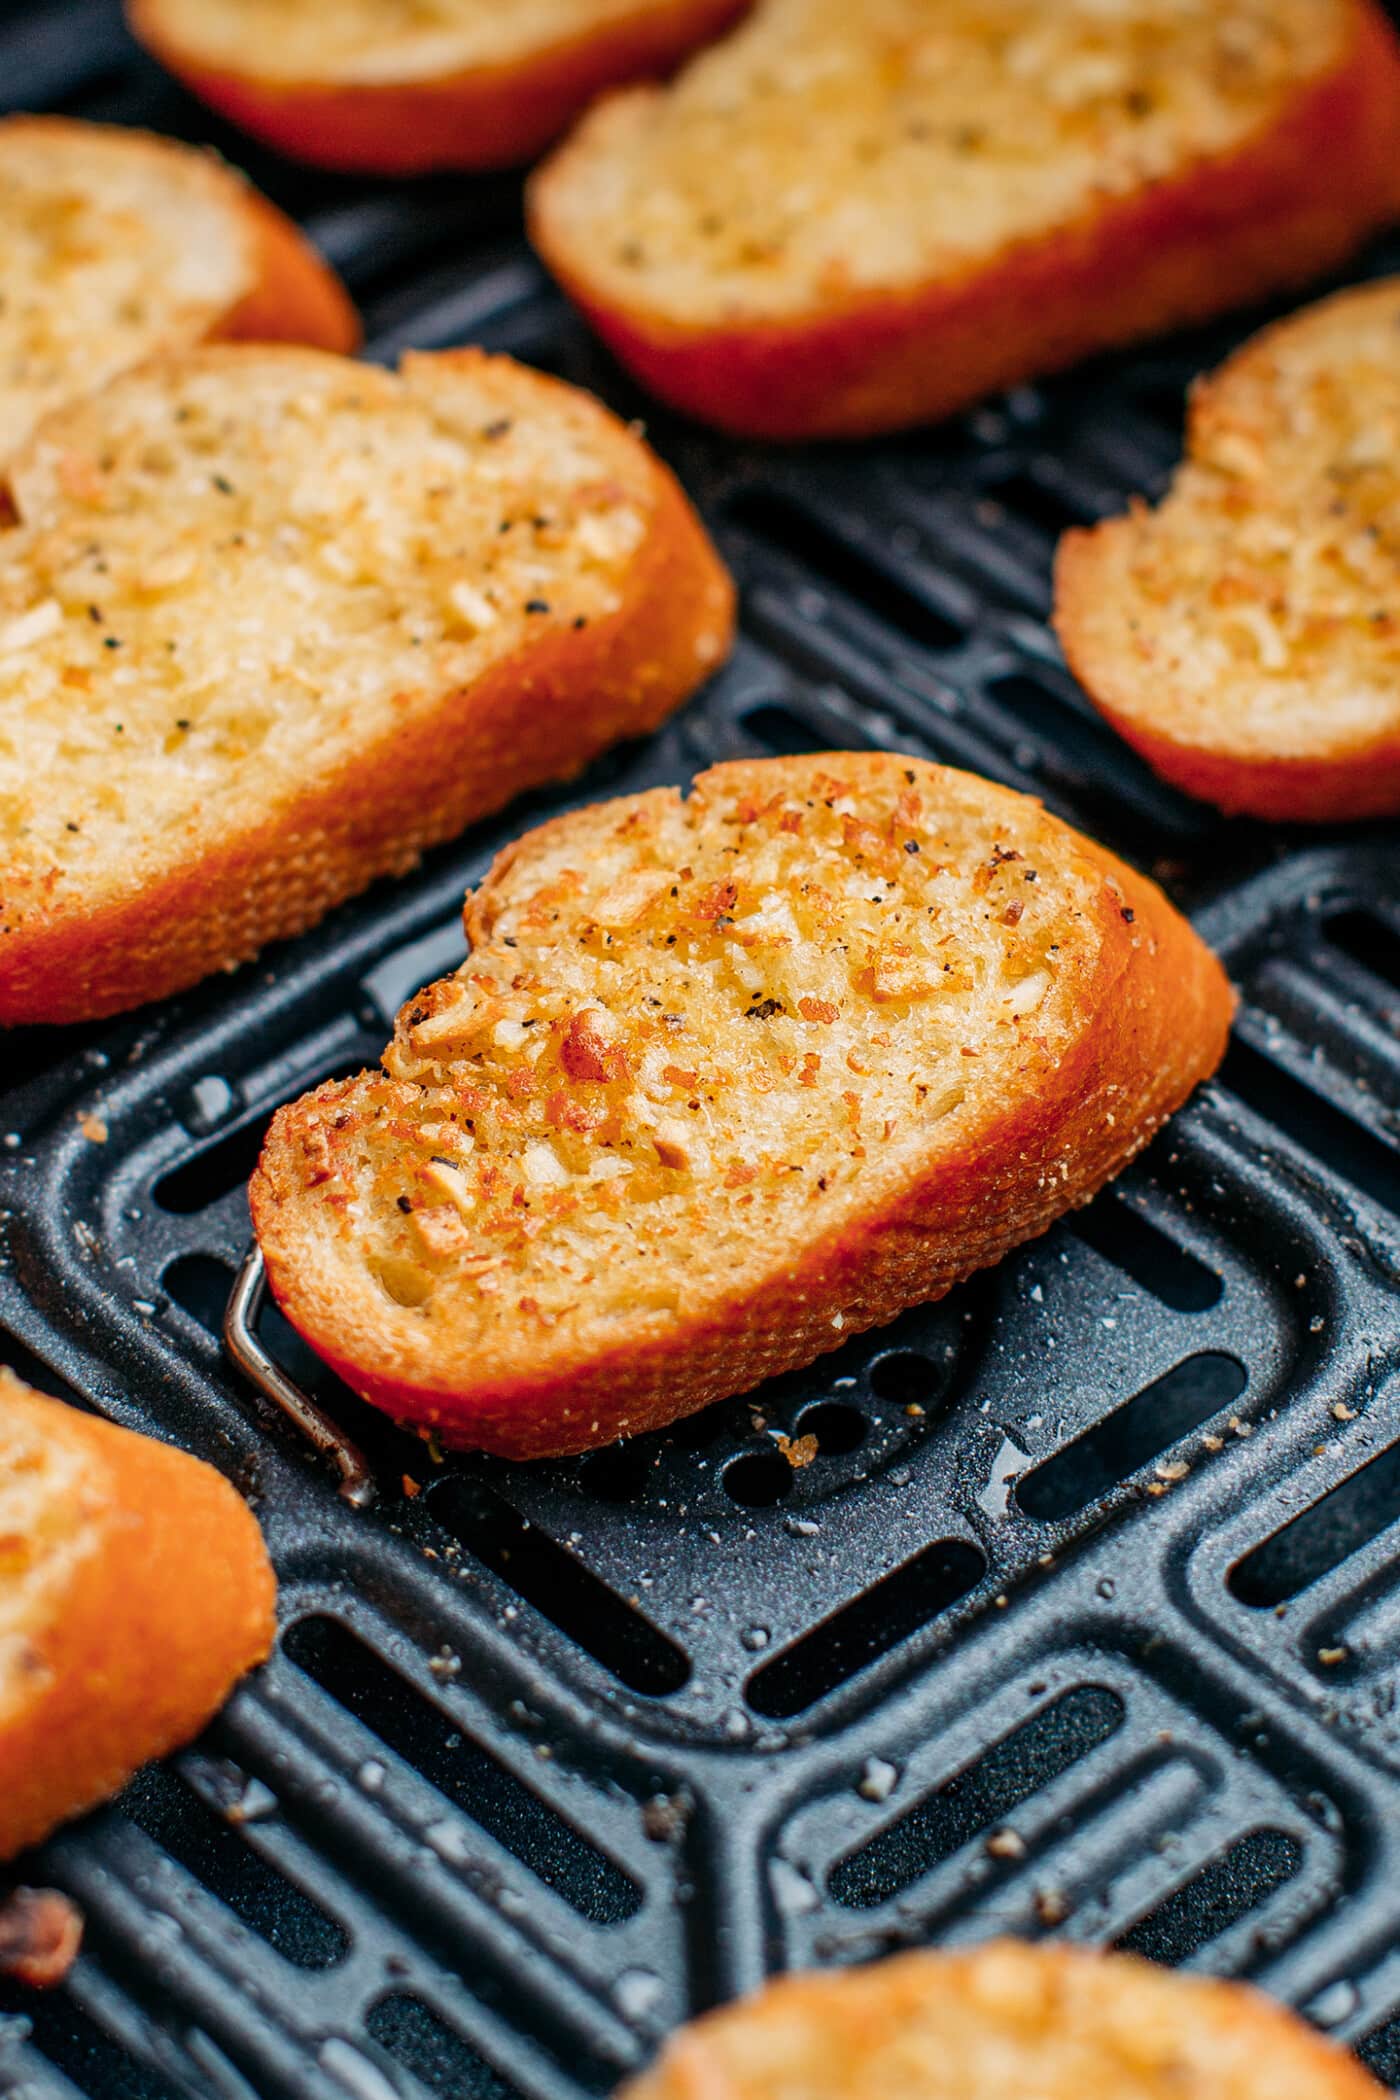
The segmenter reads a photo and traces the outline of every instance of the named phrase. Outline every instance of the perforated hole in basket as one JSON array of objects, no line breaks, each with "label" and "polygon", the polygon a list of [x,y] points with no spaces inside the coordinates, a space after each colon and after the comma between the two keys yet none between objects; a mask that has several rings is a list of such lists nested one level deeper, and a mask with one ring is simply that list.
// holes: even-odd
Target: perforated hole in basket
[{"label": "perforated hole in basket", "polygon": [[394,1752],[456,1808],[523,1863],[584,1918],[599,1924],[616,1923],[634,1914],[641,1898],[627,1875],[596,1846],[410,1685],[342,1622],[314,1614],[299,1621],[283,1635],[283,1652],[389,1750]]},{"label": "perforated hole in basket", "polygon": [[1277,1608],[1321,1580],[1380,1536],[1400,1515],[1400,1444],[1393,1443],[1254,1547],[1235,1564],[1229,1575],[1229,1589],[1243,1603],[1255,1609]]},{"label": "perforated hole in basket", "polygon": [[885,1576],[753,1673],[747,1684],[747,1701],[757,1712],[773,1719],[788,1719],[804,1711],[939,1616],[976,1586],[986,1572],[985,1554],[968,1540],[952,1539],[934,1542]]},{"label": "perforated hole in basket", "polygon": [[1266,1829],[1248,1833],[1158,1905],[1116,1942],[1120,1948],[1171,1966],[1178,1966],[1258,1909],[1301,1871],[1304,1859],[1303,1848],[1290,1833]]},{"label": "perforated hole in basket", "polygon": [[1204,1425],[1237,1399],[1247,1384],[1247,1372],[1237,1359],[1221,1352],[1201,1352],[1170,1370],[1118,1406],[1085,1433],[1018,1479],[1015,1494],[1025,1514],[1040,1520],[1055,1520],[1075,1515],[1111,1487],[1131,1476],[1190,1432]]},{"label": "perforated hole in basket", "polygon": [[218,1895],[239,1920],[287,1961],[307,1970],[329,1969],[344,1959],[351,1941],[342,1927],[274,1866],[240,1833],[238,1804],[251,1797],[243,1787],[230,1788],[224,1815],[209,1807],[175,1772],[152,1766],[139,1775],[122,1796],[121,1808],[172,1860]]},{"label": "perforated hole in basket", "polygon": [[394,1992],[378,2000],[366,2016],[367,2033],[432,2092],[444,2096],[444,2100],[519,2100],[518,2089],[509,2083],[420,1999],[408,1993]]},{"label": "perforated hole in basket", "polygon": [[831,1894],[843,1906],[857,1910],[873,1908],[900,1894],[922,1875],[1007,1818],[1017,1808],[1120,1729],[1126,1716],[1122,1700],[1107,1687],[1085,1686],[1066,1693],[1003,1738],[981,1758],[908,1809],[836,1863],[827,1880]]},{"label": "perforated hole in basket", "polygon": [[1384,1131],[1367,1129],[1257,1049],[1237,1039],[1232,1044],[1221,1073],[1222,1080],[1256,1112],[1385,1209],[1400,1214],[1400,1154]]},{"label": "perforated hole in basket", "polygon": [[464,1474],[451,1474],[431,1485],[426,1495],[431,1515],[457,1540],[625,1686],[658,1698],[680,1690],[690,1675],[690,1665],[684,1651],[637,1608],[623,1600],[564,1547],[534,1527],[481,1482]]}]

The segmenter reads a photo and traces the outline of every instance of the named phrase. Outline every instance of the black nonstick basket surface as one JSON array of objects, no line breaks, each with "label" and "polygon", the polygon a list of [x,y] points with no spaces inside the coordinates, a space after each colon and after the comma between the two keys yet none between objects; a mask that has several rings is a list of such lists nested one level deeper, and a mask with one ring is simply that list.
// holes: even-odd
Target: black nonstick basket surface
[{"label": "black nonstick basket surface", "polygon": [[[88,1918],[85,1950],[64,1990],[0,1996],[0,2091],[10,2100],[577,2100],[608,2093],[678,2021],[779,1969],[1009,1932],[1112,1944],[1266,1985],[1400,2082],[1400,1713],[1400,854],[1393,829],[1287,834],[1220,820],[1162,787],[1087,710],[1045,627],[1055,534],[1160,486],[1178,448],[1185,385],[1259,321],[1258,314],[996,400],[945,428],[847,449],[768,451],[710,437],[653,410],[588,337],[525,249],[514,179],[381,185],[298,171],[221,128],[132,47],[109,0],[0,13],[3,101],[214,140],[308,226],[364,307],[372,356],[478,340],[569,376],[647,425],[704,509],[742,584],[743,638],[731,666],[661,734],[477,831],[229,978],[112,1024],[0,1040],[0,1356],[37,1383],[211,1458],[255,1500],[282,1578],[281,1646],[201,1741],[21,1863],[21,1876],[71,1891]],[[993,1273],[796,1374],[662,1434],[567,1463],[436,1462],[321,1373],[271,1311],[259,1330],[268,1350],[367,1449],[381,1497],[364,1512],[221,1350],[222,1311],[250,1236],[244,1186],[271,1109],[325,1077],[375,1061],[401,998],[461,958],[460,899],[498,844],[552,808],[688,776],[726,755],[872,745],[936,756],[1026,789],[1159,876],[1228,960],[1242,1003],[1226,1067],[1112,1191]],[[777,1436],[815,1437],[812,1463],[790,1466]],[[1400,268],[1400,239],[1363,257],[1362,270]]]}]

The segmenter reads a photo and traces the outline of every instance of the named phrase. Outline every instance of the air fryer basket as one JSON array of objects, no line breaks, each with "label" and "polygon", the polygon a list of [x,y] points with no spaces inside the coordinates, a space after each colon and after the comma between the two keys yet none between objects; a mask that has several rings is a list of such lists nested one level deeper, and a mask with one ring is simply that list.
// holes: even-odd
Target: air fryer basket
[{"label": "air fryer basket", "polygon": [[[298,172],[218,126],[129,44],[110,0],[0,14],[0,80],[6,101],[214,139],[306,223],[363,303],[375,356],[475,339],[566,374],[647,424],[704,508],[743,585],[743,639],[731,667],[663,733],[512,811],[228,979],[113,1024],[0,1039],[0,1356],[40,1383],[204,1453],[255,1496],[282,1579],[281,1648],[199,1743],[22,1863],[24,1875],[69,1889],[88,1916],[87,1949],[62,1992],[0,1998],[0,2094],[27,2100],[579,2100],[608,2092],[680,2019],[779,1968],[1008,1932],[1106,1942],[1265,1984],[1400,2081],[1400,1538],[1400,858],[1392,831],[1286,834],[1220,821],[1159,785],[1089,712],[1044,625],[1055,533],[1159,486],[1177,451],[1185,384],[1259,321],[1257,315],[995,401],[947,428],[857,448],[772,452],[715,439],[654,412],[590,340],[525,250],[513,180],[377,185]],[[461,957],[460,898],[497,845],[550,808],[673,780],[727,755],[869,744],[933,755],[1025,788],[1158,875],[1227,958],[1243,1001],[1226,1069],[1110,1193],[993,1273],[812,1367],[663,1434],[567,1463],[443,1462],[360,1406],[263,1310],[259,1341],[366,1452],[381,1498],[366,1511],[221,1350],[220,1322],[250,1235],[243,1185],[274,1105],[377,1056],[402,997]],[[793,1471],[774,1433],[814,1434],[817,1458]],[[1397,241],[1364,268],[1400,267]]]}]

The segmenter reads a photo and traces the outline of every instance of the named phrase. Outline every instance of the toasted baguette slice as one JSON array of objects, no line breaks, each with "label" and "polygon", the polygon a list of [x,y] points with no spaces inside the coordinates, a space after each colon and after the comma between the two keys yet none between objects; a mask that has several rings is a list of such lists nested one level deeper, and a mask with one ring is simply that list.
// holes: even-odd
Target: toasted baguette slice
[{"label": "toasted baguette slice", "polygon": [[1070,1947],[994,1942],[970,1952],[907,1954],[866,1967],[783,1977],[746,2002],[710,2014],[672,2038],[655,2067],[625,2087],[618,2100],[1030,2100],[1270,2100],[1381,2100],[1383,2090],[1357,2062],[1292,2014],[1247,1985],[1164,1971],[1130,1956],[1098,1954]]},{"label": "toasted baguette slice", "polygon": [[1400,801],[1400,278],[1340,293],[1259,334],[1192,395],[1185,458],[1163,503],[1066,536],[1057,557],[1055,623],[1068,658],[1090,698],[1165,778],[1226,810],[1274,820],[1325,821],[1394,814]]},{"label": "toasted baguette slice", "polygon": [[812,1358],[987,1265],[1090,1195],[1143,1145],[1223,1053],[1232,999],[1219,965],[1154,886],[1024,798],[967,775],[886,753],[724,764],[700,776],[688,801],[669,789],[599,805],[545,824],[502,855],[467,909],[469,961],[404,1007],[382,1072],[328,1084],[277,1114],[251,1187],[253,1215],[277,1300],[296,1327],[355,1390],[397,1416],[436,1427],[443,1441],[523,1457],[577,1450],[659,1425]]},{"label": "toasted baguette slice", "polygon": [[150,356],[218,338],[296,341],[345,352],[360,339],[356,314],[337,278],[290,222],[215,155],[145,133],[51,117],[0,119],[0,457],[24,442],[43,414]]},{"label": "toasted baguette slice", "polygon": [[229,1482],[202,1461],[36,1394],[0,1367],[0,1858],[9,1858],[60,1822],[115,1792],[139,1766],[196,1735],[242,1674],[267,1655],[274,1635],[275,1582],[256,1521]]},{"label": "toasted baguette slice", "polygon": [[986,392],[1312,277],[1393,214],[1400,194],[1400,46],[1372,0],[1055,0],[766,0],[751,20],[666,89],[637,88],[605,100],[533,180],[529,224],[542,257],[617,354],[663,399],[734,432],[784,439],[876,432],[942,416]]},{"label": "toasted baguette slice", "polygon": [[127,0],[132,31],[195,93],[250,132],[295,157],[333,168],[400,174],[437,169],[488,169],[524,163],[553,141],[602,89],[671,70],[687,53],[737,20],[751,0],[513,0],[439,0],[427,9],[386,8],[381,0]]},{"label": "toasted baguette slice", "polygon": [[651,728],[724,656],[732,622],[730,584],[675,482],[643,444],[586,395],[478,351],[406,358],[398,375],[308,350],[222,347],[146,365],[44,423],[9,475],[20,524],[0,537],[0,1022],[73,1020],[141,1003],[250,956],[268,939],[308,927],[333,903],[536,782],[571,772],[615,739]]}]

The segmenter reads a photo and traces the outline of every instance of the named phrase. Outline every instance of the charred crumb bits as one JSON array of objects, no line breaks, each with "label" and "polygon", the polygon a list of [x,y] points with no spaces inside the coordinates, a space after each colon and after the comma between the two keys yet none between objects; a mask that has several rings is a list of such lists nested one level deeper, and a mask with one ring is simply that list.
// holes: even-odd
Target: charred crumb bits
[{"label": "charred crumb bits", "polygon": [[66,1895],[51,1889],[20,1887],[15,1888],[0,1906],[0,1973],[34,1989],[53,1988],[64,1981],[78,1955],[83,1935],[83,1915]]},{"label": "charred crumb bits", "polygon": [[746,1018],[757,1018],[765,1020],[787,1013],[782,1000],[770,997],[758,1002],[746,1009]]},{"label": "charred crumb bits", "polygon": [[525,612],[532,615],[549,613],[551,609],[549,601],[536,597],[526,601],[524,607]]}]

